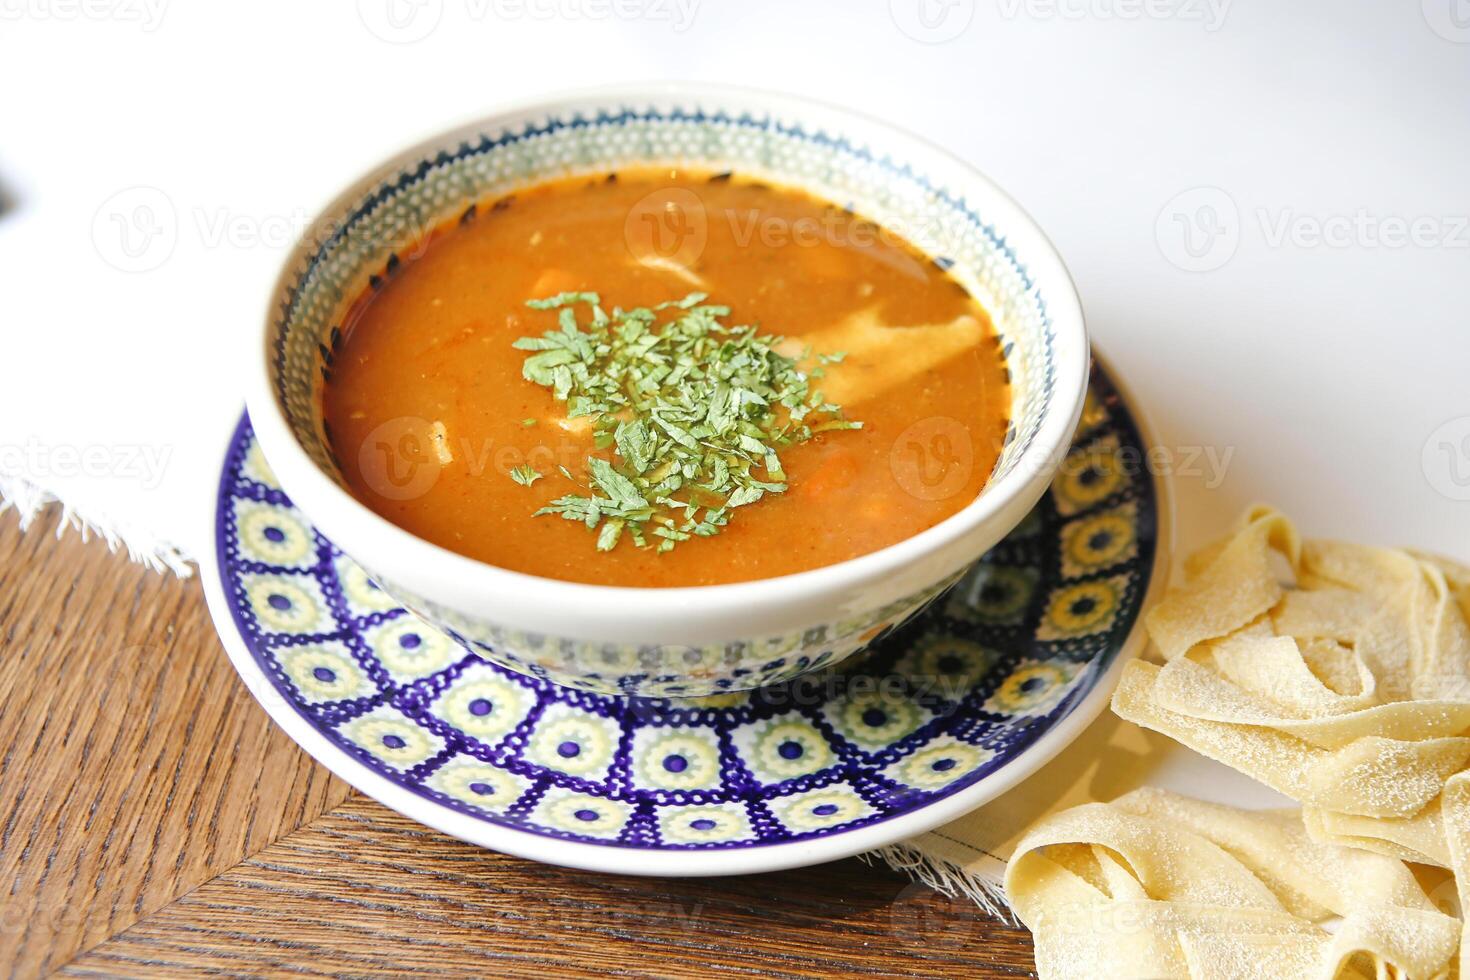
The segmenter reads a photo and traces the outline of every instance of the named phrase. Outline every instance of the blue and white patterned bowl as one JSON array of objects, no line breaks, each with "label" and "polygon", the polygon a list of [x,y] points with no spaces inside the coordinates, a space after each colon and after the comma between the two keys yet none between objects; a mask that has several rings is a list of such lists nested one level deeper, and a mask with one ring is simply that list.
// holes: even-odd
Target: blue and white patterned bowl
[{"label": "blue and white patterned bowl", "polygon": [[276,721],[329,768],[381,802],[430,826],[483,846],[552,863],[616,872],[677,875],[743,873],[808,864],[858,853],[931,829],[1013,786],[1071,740],[1105,705],[1120,667],[1141,641],[1140,611],[1162,586],[1167,560],[1164,491],[1143,468],[1148,443],[1111,382],[1098,370],[1075,445],[1050,491],[1013,533],[962,575],[960,584],[861,658],[758,691],[679,700],[607,696],[565,688],[501,666],[403,609],[327,539],[281,490],[247,422],[242,421],[227,452],[218,498],[216,566],[201,569],[212,614],[239,673]]},{"label": "blue and white patterned bowl", "polygon": [[[1045,490],[1067,447],[1085,396],[1089,352],[1080,307],[1066,269],[1039,229],[1003,192],[969,166],[922,141],[863,116],[788,97],[721,88],[670,86],[604,90],[506,111],[417,146],[370,173],[330,205],[289,261],[270,304],[249,401],[250,417],[280,480],[305,513],[402,603],[501,666],[590,692],[682,697],[750,689],[836,664],[921,608],[1021,521]],[[330,370],[346,307],[377,277],[392,275],[420,233],[473,205],[547,178],[658,163],[737,171],[805,189],[915,238],[985,304],[1003,337],[1014,390],[1013,422],[1003,454],[986,490],[961,512],[910,539],[846,562],[777,579],[685,589],[618,588],[555,581],[492,567],[430,544],[382,519],[347,493],[334,466],[320,415],[320,386]]]}]

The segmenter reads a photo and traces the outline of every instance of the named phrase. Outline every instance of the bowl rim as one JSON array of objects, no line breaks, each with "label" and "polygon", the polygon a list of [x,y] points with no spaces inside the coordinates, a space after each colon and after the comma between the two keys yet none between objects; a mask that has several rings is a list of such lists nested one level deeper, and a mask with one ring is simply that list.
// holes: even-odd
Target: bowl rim
[{"label": "bowl rim", "polygon": [[[224,592],[218,556],[213,546],[200,555],[199,568],[207,606],[228,656],[249,691],[273,721],[318,762],[367,796],[409,819],[470,844],[528,860],[592,872],[653,877],[721,876],[782,871],[867,853],[932,830],[976,810],[1028,779],[1075,741],[1104,712],[1124,670],[1149,644],[1144,615],[1167,590],[1172,572],[1177,518],[1173,479],[1167,471],[1151,472],[1157,509],[1156,542],[1149,583],[1139,603],[1137,617],[1112,662],[1073,709],[1002,769],[951,795],[890,820],[805,840],[734,849],[703,850],[693,849],[665,850],[559,839],[495,823],[453,810],[391,781],[332,742],[279,693],[251,653]],[[1114,370],[1110,359],[1094,352],[1126,406],[1144,446],[1157,446],[1158,431],[1127,380]],[[228,454],[232,436],[221,439]]]},{"label": "bowl rim", "polygon": [[[315,228],[343,213],[379,183],[468,134],[499,131],[518,117],[575,111],[590,103],[626,106],[665,100],[735,102],[752,111],[823,116],[889,139],[899,152],[915,151],[964,178],[963,200],[981,199],[986,221],[1004,231],[1004,240],[1022,256],[1034,289],[1045,296],[1053,339],[1055,372],[1050,406],[1030,442],[1007,473],[988,482],[974,501],[936,525],[892,545],[834,564],[781,576],[726,584],[666,587],[617,586],[565,581],[499,567],[439,546],[387,520],[356,499],[321,470],[297,440],[270,383],[274,350],[270,340],[286,291],[316,247],[314,235],[305,234],[286,257],[270,291],[251,357],[247,404],[252,422],[268,461],[286,489],[316,520],[329,513],[332,537],[367,561],[371,553],[394,555],[394,564],[431,572],[439,580],[455,582],[455,592],[485,596],[536,595],[538,604],[573,610],[579,620],[665,621],[694,612],[727,618],[744,614],[774,599],[789,607],[816,601],[844,589],[860,587],[893,576],[946,545],[973,534],[1010,509],[1018,521],[1040,497],[1066,453],[1085,403],[1091,347],[1076,286],[1057,250],[1033,218],[993,180],[956,155],[900,127],[864,113],[822,101],[751,87],[705,83],[657,82],[574,89],[499,103],[458,126],[438,129],[362,173],[316,213],[308,227]],[[984,548],[1012,529],[995,526]]]}]

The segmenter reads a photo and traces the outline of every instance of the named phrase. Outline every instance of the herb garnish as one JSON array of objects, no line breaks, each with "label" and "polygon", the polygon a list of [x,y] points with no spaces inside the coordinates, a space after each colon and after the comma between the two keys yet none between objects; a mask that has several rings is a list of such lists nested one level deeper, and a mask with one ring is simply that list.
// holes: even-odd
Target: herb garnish
[{"label": "herb garnish", "polygon": [[524,486],[530,487],[537,480],[542,478],[542,474],[528,464],[512,469],[509,474],[513,481]]},{"label": "herb garnish", "polygon": [[[844,419],[840,406],[827,403],[795,360],[776,352],[782,338],[758,336],[755,326],[726,326],[729,307],[703,304],[706,294],[698,293],[651,308],[603,311],[598,294],[583,292],[527,301],[532,310],[558,310],[559,329],[515,341],[514,347],[531,352],[523,366],[523,377],[548,389],[567,406],[567,417],[593,419],[594,443],[599,450],[615,450],[614,460],[589,456],[587,493],[562,496],[536,512],[582,522],[597,533],[597,550],[611,551],[626,533],[636,546],[666,551],[693,536],[711,537],[728,523],[734,510],[788,489],[778,451],[826,431],[861,428],[861,423]],[[576,306],[588,307],[589,322],[579,324]]]}]

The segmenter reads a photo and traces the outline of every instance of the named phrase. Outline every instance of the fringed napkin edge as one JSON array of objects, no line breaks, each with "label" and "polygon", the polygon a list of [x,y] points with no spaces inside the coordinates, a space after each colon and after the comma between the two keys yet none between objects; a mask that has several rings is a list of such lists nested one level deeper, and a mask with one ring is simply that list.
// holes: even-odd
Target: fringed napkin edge
[{"label": "fringed napkin edge", "polygon": [[0,515],[11,509],[17,510],[21,532],[27,531],[38,517],[52,504],[60,504],[61,512],[55,535],[60,539],[68,529],[76,530],[84,541],[94,537],[104,540],[113,553],[124,549],[131,560],[160,573],[171,571],[181,578],[192,577],[193,569],[189,558],[182,549],[144,529],[114,521],[103,515],[77,508],[48,490],[20,476],[0,474]]},{"label": "fringed napkin edge", "polygon": [[881,863],[906,876],[951,898],[966,897],[988,914],[1016,926],[1020,923],[1010,905],[1001,882],[976,869],[968,868],[928,853],[914,841],[902,841],[859,855],[859,859],[870,865]]}]

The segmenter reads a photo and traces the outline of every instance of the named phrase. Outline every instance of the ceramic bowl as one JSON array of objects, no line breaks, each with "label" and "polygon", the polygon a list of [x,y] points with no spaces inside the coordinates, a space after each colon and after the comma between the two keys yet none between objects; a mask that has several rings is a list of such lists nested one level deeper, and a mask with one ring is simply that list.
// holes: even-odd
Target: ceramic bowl
[{"label": "ceramic bowl", "polygon": [[283,492],[243,418],[224,454],[215,514],[216,549],[200,555],[200,577],[220,636],[247,689],[289,736],[344,780],[395,811],[472,843],[526,858],[598,871],[652,875],[745,874],[813,864],[868,851],[933,830],[1028,779],[1104,710],[1124,665],[1148,642],[1140,618],[1166,587],[1172,510],[1167,480],[1145,465],[1155,444],[1142,413],[1111,373],[1095,361],[1092,385],[1070,456],[1033,512],[922,613],[846,663],[767,688],[693,699],[618,697],[570,689],[495,666],[404,610],[326,538]]},{"label": "ceramic bowl", "polygon": [[[1079,301],[1063,263],[1036,224],[999,188],[967,164],[898,129],[851,112],[783,95],[690,84],[601,89],[509,108],[421,143],[369,172],[328,206],[290,257],[271,297],[254,366],[248,409],[266,456],[286,491],[320,529],[403,605],[499,666],[590,692],[682,697],[751,689],[833,665],[916,613],[1021,521],[1042,495],[1065,454],[1083,406],[1090,352]],[[320,405],[348,305],[378,277],[393,276],[424,232],[476,205],[552,177],[662,164],[740,173],[801,189],[842,204],[916,241],[985,304],[1003,340],[1014,393],[1011,430],[990,483],[973,503],[938,525],[895,545],[836,565],[778,578],[719,586],[647,589],[569,583],[508,571],[442,549],[386,521],[347,493],[327,445]]]}]

